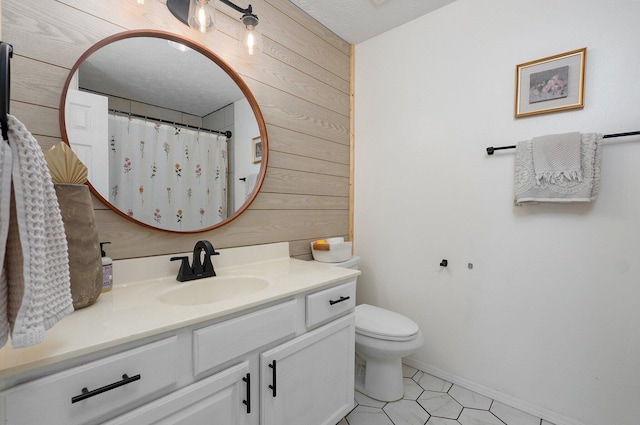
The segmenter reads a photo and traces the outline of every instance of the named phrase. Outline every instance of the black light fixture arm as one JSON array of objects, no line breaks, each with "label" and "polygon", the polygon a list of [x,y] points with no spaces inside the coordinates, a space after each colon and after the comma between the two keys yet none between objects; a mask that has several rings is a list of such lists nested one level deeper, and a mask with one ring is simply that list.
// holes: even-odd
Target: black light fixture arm
[{"label": "black light fixture arm", "polygon": [[[249,4],[247,8],[242,8],[229,0],[218,0],[222,3],[242,14],[241,20],[244,25],[250,28],[257,26],[259,22],[258,16],[253,13],[252,6]],[[167,7],[176,18],[186,25],[188,25],[189,16],[189,0],[167,0],[166,3]]]},{"label": "black light fixture arm", "polygon": [[228,0],[218,0],[222,3],[232,8],[241,13],[246,14],[253,14],[252,10],[252,6],[250,5],[245,9],[244,9],[240,7]]},{"label": "black light fixture arm", "polygon": [[242,14],[241,20],[243,24],[247,27],[252,29],[259,24],[259,18],[253,12],[251,3],[246,9],[242,8],[233,3],[229,0],[218,0],[222,3],[234,9]]}]

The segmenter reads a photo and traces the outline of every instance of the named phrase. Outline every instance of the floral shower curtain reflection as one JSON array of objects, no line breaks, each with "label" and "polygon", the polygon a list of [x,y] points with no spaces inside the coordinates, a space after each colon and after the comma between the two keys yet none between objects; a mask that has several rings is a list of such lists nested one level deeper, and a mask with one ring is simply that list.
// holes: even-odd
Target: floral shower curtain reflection
[{"label": "floral shower curtain reflection", "polygon": [[152,226],[174,231],[190,231],[211,227],[227,217],[227,163],[226,136],[132,117],[109,114],[110,159],[109,201],[134,219]]}]

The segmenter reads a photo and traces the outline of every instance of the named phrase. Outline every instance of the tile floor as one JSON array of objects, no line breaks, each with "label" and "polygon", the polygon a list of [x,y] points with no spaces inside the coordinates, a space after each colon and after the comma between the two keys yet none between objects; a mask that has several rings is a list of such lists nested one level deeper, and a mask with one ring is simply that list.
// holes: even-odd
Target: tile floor
[{"label": "tile floor", "polygon": [[468,390],[464,388],[405,365],[403,369],[405,394],[402,400],[387,403],[374,400],[356,391],[355,395],[356,407],[336,425],[528,425],[553,425],[548,422]]}]

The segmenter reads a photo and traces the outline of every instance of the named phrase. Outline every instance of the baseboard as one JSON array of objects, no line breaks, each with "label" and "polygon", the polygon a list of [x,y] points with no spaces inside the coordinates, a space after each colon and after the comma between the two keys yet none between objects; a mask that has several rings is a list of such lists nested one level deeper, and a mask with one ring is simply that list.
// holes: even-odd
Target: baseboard
[{"label": "baseboard", "polygon": [[514,408],[530,414],[534,416],[556,425],[584,425],[583,423],[535,405],[502,393],[481,385],[474,382],[439,369],[431,365],[426,364],[408,357],[403,359],[403,363],[414,368],[432,375],[444,380],[460,386]]}]

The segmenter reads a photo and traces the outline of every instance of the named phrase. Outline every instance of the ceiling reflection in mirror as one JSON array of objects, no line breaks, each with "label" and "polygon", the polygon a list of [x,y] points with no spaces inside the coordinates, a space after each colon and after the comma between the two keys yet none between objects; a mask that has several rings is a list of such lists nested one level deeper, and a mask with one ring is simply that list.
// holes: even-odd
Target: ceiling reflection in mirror
[{"label": "ceiling reflection in mirror", "polygon": [[120,215],[147,227],[176,232],[197,232],[218,227],[237,217],[251,203],[264,178],[268,150],[264,122],[256,102],[245,83],[228,65],[202,46],[168,33],[131,31],[105,40],[86,52],[71,71],[61,103],[61,125],[64,138],[89,169],[89,183],[94,194]]}]

